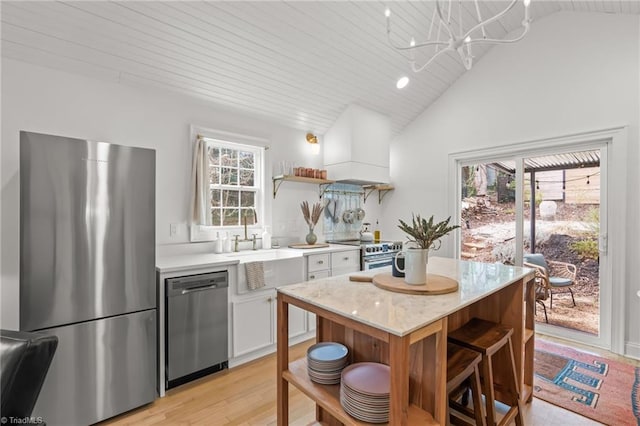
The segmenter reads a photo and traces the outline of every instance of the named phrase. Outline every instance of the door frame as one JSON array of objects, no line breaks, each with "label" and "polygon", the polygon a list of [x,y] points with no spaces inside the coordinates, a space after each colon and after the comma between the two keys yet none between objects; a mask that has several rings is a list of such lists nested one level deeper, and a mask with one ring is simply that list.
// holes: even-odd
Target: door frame
[{"label": "door frame", "polygon": [[[605,348],[619,354],[624,354],[624,338],[626,331],[625,317],[626,261],[625,257],[627,208],[626,192],[627,184],[627,127],[617,127],[528,141],[453,153],[449,155],[449,212],[452,217],[460,217],[461,211],[460,207],[461,193],[460,168],[474,162],[496,161],[502,159],[516,160],[516,188],[523,188],[523,159],[543,154],[594,149],[601,149],[601,169],[605,168],[604,175],[608,174],[601,183],[601,223],[605,223],[606,229],[601,228],[600,243],[605,243],[607,252],[601,255],[605,261],[601,263],[601,277],[609,283],[609,291],[605,297],[600,290],[600,330],[599,337],[595,339],[586,339],[581,332],[569,333],[563,337]],[[522,207],[522,190],[516,192],[516,264],[522,265],[523,230]],[[454,255],[459,258],[461,250],[460,229],[454,230]],[[616,206],[616,221],[609,221],[611,206]],[[538,331],[548,332],[542,324]],[[603,323],[603,312],[609,319]]]}]

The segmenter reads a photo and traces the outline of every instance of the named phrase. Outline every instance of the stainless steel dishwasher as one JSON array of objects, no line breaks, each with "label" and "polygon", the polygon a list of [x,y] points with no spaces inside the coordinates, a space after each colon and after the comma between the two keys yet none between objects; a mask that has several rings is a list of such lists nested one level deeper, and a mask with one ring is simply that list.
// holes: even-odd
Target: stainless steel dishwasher
[{"label": "stainless steel dishwasher", "polygon": [[166,280],[166,361],[166,389],[171,388],[228,367],[228,271],[210,273],[172,278]]}]

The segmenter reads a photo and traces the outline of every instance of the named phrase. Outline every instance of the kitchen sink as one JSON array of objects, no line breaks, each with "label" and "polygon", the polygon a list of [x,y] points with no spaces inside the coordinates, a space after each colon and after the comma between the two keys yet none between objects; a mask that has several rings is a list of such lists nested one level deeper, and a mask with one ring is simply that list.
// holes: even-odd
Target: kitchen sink
[{"label": "kitchen sink", "polygon": [[278,249],[263,249],[265,250],[245,251],[226,254],[225,256],[232,258],[238,258],[241,263],[256,261],[268,261],[280,259],[284,259],[302,257],[302,253],[298,251]]}]

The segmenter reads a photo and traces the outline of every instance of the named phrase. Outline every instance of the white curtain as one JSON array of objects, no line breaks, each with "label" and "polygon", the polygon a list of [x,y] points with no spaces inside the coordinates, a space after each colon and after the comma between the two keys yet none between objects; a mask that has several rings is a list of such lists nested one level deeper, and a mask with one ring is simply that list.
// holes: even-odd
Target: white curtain
[{"label": "white curtain", "polygon": [[206,141],[202,138],[198,138],[196,142],[193,157],[191,187],[191,218],[192,224],[203,225],[211,225],[210,202],[210,191],[208,159],[207,146]]}]

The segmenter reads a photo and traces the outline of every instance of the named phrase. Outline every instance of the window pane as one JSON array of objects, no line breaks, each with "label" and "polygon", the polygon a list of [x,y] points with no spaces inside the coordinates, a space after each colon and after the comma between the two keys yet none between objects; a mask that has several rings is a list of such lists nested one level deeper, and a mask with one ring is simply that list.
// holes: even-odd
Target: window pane
[{"label": "window pane", "polygon": [[242,168],[249,169],[253,169],[255,168],[254,161],[254,153],[250,152],[239,151],[239,162],[240,160],[239,167]]},{"label": "window pane", "polygon": [[239,210],[237,209],[223,209],[222,211],[224,216],[223,217],[223,226],[236,226],[240,225],[239,216]]},{"label": "window pane", "polygon": [[254,171],[252,170],[242,170],[241,168],[240,173],[240,183],[238,183],[242,186],[254,186]]},{"label": "window pane", "polygon": [[221,191],[218,189],[213,189],[211,192],[211,205],[213,208],[222,206],[220,196],[221,198]]},{"label": "window pane", "polygon": [[215,166],[213,166],[209,168],[210,180],[210,182],[215,185],[219,184],[220,182],[220,168]]},{"label": "window pane", "polygon": [[220,148],[213,147],[209,147],[208,151],[209,155],[209,159],[210,165],[220,165]]},{"label": "window pane", "polygon": [[215,208],[217,209],[212,209],[212,225],[215,226],[220,226],[222,225],[222,221],[221,214],[222,216],[222,211],[223,210]]},{"label": "window pane", "polygon": [[229,190],[223,190],[222,193],[222,201],[223,207],[238,207],[239,205],[239,191]]},{"label": "window pane", "polygon": [[221,182],[222,184],[231,185],[237,185],[238,183],[238,169],[232,168],[223,167],[221,170]]},{"label": "window pane", "polygon": [[220,155],[221,166],[226,166],[237,167],[237,163],[238,159],[237,155],[238,151],[232,149],[226,148],[221,148]]},{"label": "window pane", "polygon": [[241,207],[255,207],[255,193],[253,192],[242,191],[241,194]]}]

